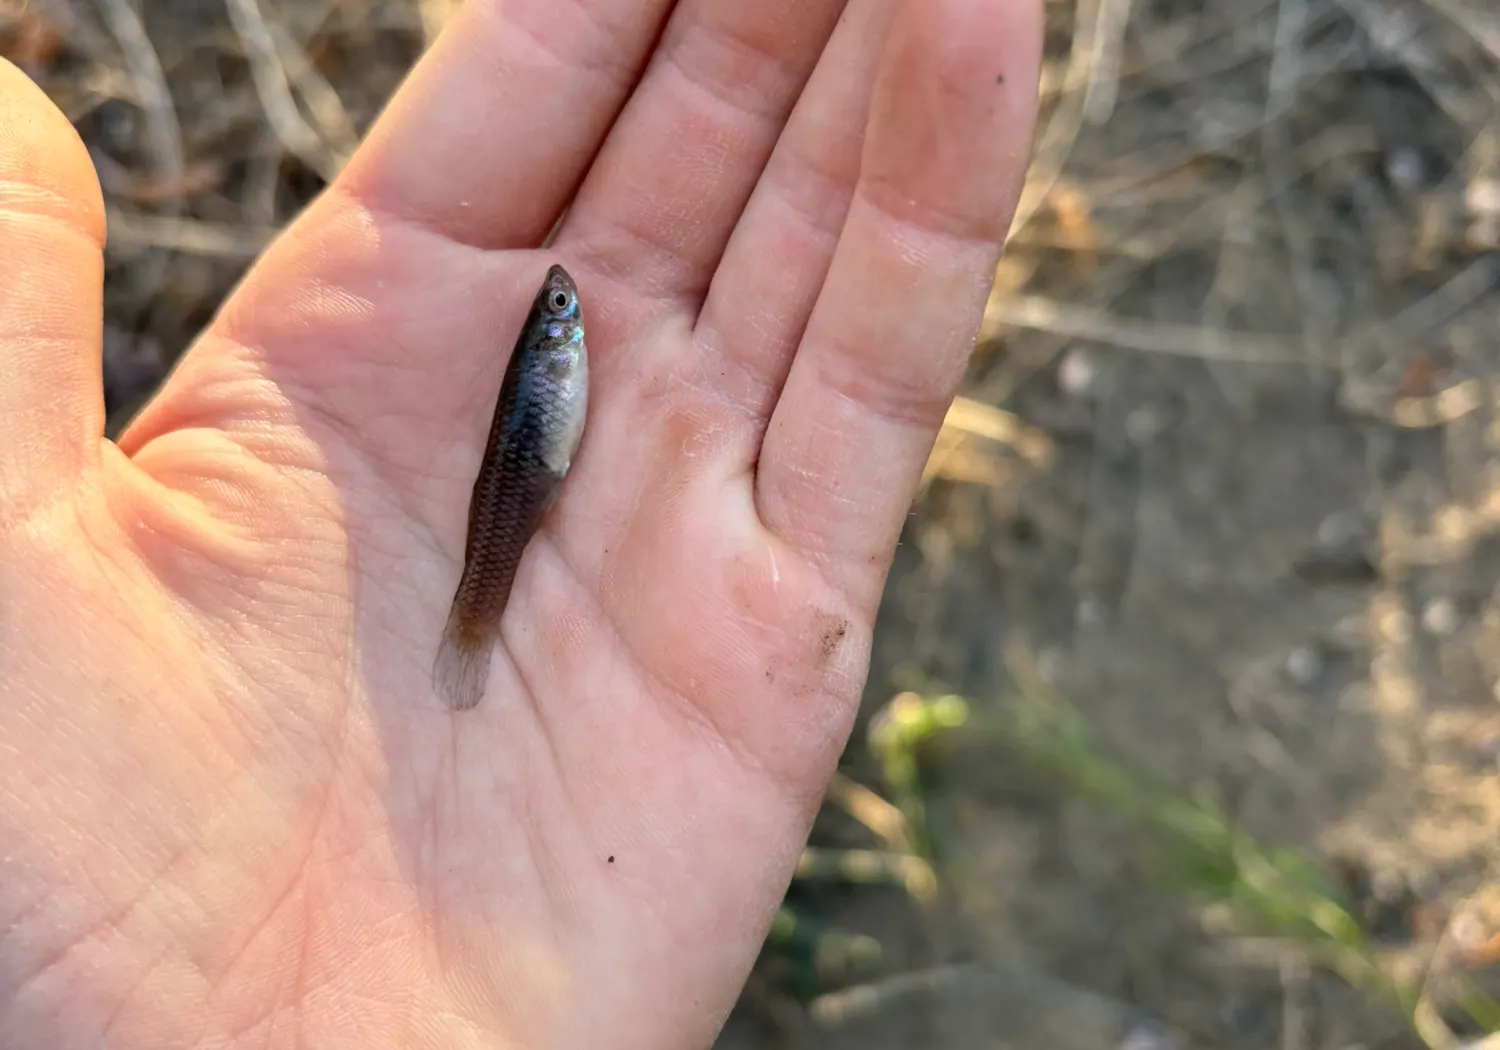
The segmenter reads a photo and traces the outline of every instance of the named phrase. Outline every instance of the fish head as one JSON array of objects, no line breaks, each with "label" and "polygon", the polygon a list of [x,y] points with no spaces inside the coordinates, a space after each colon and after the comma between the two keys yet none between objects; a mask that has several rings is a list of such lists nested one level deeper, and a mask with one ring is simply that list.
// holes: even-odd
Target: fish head
[{"label": "fish head", "polygon": [[562,323],[581,323],[581,313],[576,285],[566,270],[560,265],[554,264],[550,268],[538,293],[535,305],[544,321]]},{"label": "fish head", "polygon": [[533,308],[535,319],[532,329],[535,349],[542,361],[544,372],[555,382],[561,383],[586,369],[586,353],[583,322],[578,292],[572,278],[561,265],[552,265],[538,293]]}]

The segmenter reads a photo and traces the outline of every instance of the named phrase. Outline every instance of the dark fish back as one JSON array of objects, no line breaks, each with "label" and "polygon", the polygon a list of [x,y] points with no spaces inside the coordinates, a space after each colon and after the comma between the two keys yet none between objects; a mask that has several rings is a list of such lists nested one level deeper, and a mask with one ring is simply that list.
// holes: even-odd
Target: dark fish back
[{"label": "dark fish back", "polygon": [[587,360],[581,316],[572,280],[561,267],[553,267],[534,301],[504,374],[481,465],[471,494],[464,566],[434,664],[434,684],[454,709],[466,709],[478,703],[487,679],[491,645],[512,590],[521,556],[555,500],[580,437],[587,397]]},{"label": "dark fish back", "polygon": [[563,479],[549,468],[544,458],[553,424],[556,396],[550,396],[544,379],[539,383],[534,362],[527,362],[509,376],[511,389],[501,398],[495,420],[501,439],[490,444],[472,495],[466,565],[455,603],[463,608],[463,617],[474,631],[498,617],[508,600],[521,553],[553,502]]}]

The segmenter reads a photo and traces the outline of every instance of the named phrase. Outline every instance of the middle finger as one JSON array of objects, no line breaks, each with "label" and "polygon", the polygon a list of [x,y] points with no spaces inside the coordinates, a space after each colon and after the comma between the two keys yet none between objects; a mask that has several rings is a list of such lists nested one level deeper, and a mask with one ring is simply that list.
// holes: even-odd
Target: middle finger
[{"label": "middle finger", "polygon": [[683,0],[669,20],[660,45],[638,87],[605,142],[556,238],[583,269],[651,299],[673,301],[694,309],[705,292],[729,236],[845,4],[845,0],[760,0],[756,4],[707,0]]}]

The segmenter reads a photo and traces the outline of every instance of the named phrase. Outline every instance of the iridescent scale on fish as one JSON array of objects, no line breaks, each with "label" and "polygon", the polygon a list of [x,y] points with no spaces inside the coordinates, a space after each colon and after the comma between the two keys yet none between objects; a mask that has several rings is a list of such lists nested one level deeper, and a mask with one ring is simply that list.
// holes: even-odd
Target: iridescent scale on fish
[{"label": "iridescent scale on fish", "polygon": [[483,458],[470,501],[465,563],[433,666],[433,684],[450,708],[464,711],[478,705],[487,684],[491,653],[522,555],[556,498],[581,439],[588,399],[588,366],[582,315],[576,286],[564,267],[553,265],[535,297],[504,375]]}]

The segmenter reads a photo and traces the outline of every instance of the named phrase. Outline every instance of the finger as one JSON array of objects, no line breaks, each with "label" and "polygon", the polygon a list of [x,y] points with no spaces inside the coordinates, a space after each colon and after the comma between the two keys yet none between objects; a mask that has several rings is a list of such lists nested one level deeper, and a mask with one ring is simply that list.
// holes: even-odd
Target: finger
[{"label": "finger", "polygon": [[844,5],[843,0],[761,0],[757,3],[728,3],[717,0],[683,0],[670,20],[651,63],[583,184],[556,241],[596,275],[618,280],[653,298],[685,298],[697,305],[736,221]]},{"label": "finger", "polygon": [[756,426],[756,440],[773,406],[828,270],[858,176],[872,87],[879,70],[897,0],[854,0],[838,25],[728,243],[699,317],[696,334],[707,358],[706,370],[719,375],[720,392],[737,402]]},{"label": "finger", "polygon": [[360,199],[374,211],[407,219],[457,242],[488,248],[536,246],[554,225],[635,81],[671,0],[472,0],[463,5],[429,52],[413,70],[338,181],[340,189]]},{"label": "finger", "polygon": [[790,543],[820,555],[859,601],[876,602],[884,574],[870,567],[887,565],[927,455],[964,371],[1022,180],[1034,123],[1042,5],[1034,0],[906,0],[896,18],[874,98],[860,179],[829,273],[769,424],[759,457],[755,496],[764,523]]},{"label": "finger", "polygon": [[[474,469],[508,344],[542,273],[509,252],[473,250],[538,245],[555,223],[636,79],[672,0],[469,0],[405,81],[331,190],[298,216],[295,226],[269,247],[156,398],[137,415],[118,442],[132,455],[191,419],[230,428],[265,415],[259,376],[270,376],[277,391],[294,391],[297,408],[348,436],[352,447],[396,492],[417,489],[418,505],[448,505],[456,479]],[[455,433],[471,436],[455,448]],[[451,453],[460,467],[438,458]]]},{"label": "finger", "polygon": [[102,194],[86,149],[67,119],[29,78],[7,61],[0,59],[0,289],[0,371],[0,418],[7,428],[0,440],[0,522],[27,513],[51,493],[72,485],[98,459],[104,424],[104,405],[100,371],[104,222]]}]

